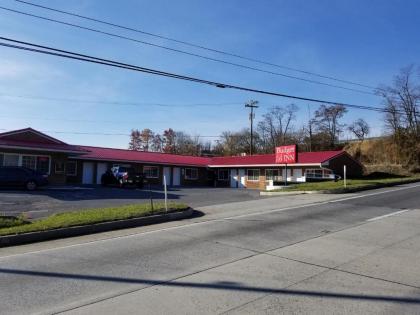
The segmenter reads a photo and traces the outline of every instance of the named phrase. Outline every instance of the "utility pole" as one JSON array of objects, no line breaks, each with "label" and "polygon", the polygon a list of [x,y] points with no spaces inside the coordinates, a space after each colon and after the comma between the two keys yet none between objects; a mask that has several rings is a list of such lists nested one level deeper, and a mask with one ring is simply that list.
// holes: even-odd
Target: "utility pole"
[{"label": "utility pole", "polygon": [[252,100],[245,104],[245,108],[246,107],[250,108],[250,112],[249,117],[251,128],[251,136],[250,155],[254,154],[253,153],[253,121],[255,117],[254,110],[254,108],[258,108],[257,103],[258,105],[258,101]]},{"label": "utility pole", "polygon": [[313,119],[311,118],[311,114],[309,105],[307,105],[308,107],[308,123],[309,141],[309,152],[312,152],[312,146],[313,130],[312,131]]}]

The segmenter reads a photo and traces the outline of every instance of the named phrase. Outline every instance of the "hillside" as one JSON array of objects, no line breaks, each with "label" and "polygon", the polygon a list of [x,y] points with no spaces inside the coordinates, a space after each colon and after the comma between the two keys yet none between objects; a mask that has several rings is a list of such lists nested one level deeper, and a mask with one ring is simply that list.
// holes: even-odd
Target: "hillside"
[{"label": "hillside", "polygon": [[345,144],[343,149],[363,163],[366,167],[367,173],[378,172],[383,172],[395,174],[408,175],[420,171],[415,166],[409,165],[405,165],[401,162],[404,161],[404,157],[400,156],[397,146],[390,137],[381,137],[383,138],[367,139],[362,142],[358,141],[353,141]]}]

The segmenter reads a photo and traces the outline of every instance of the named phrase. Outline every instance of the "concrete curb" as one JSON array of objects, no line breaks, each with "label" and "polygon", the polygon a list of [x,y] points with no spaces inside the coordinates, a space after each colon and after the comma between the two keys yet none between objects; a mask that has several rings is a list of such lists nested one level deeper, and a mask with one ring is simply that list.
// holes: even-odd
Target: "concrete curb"
[{"label": "concrete curb", "polygon": [[103,232],[120,229],[136,227],[148,225],[183,219],[187,218],[192,216],[194,210],[191,207],[183,211],[137,218],[99,223],[91,225],[81,226],[77,226],[46,231],[33,232],[15,235],[0,236],[0,248],[4,247],[49,240],[61,238],[71,237]]},{"label": "concrete curb", "polygon": [[274,196],[289,195],[312,194],[338,194],[351,193],[382,188],[390,187],[418,182],[420,182],[420,179],[413,179],[415,180],[410,180],[402,182],[392,183],[387,183],[370,186],[353,188],[328,190],[308,191],[294,191],[286,192],[279,191],[273,192],[261,191],[260,194],[262,196]]}]

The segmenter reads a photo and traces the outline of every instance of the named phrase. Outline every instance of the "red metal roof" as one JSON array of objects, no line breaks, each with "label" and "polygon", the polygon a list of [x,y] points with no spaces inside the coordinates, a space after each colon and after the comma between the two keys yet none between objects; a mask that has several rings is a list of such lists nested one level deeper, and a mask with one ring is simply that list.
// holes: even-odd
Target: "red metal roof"
[{"label": "red metal roof", "polygon": [[[210,167],[219,166],[241,166],[264,165],[275,165],[275,155],[271,154],[247,156],[214,157],[212,158],[150,152],[98,147],[69,145],[59,140],[49,136],[31,128],[24,129],[0,133],[0,147],[7,148],[17,148],[31,150],[65,152],[79,154],[77,158],[82,159],[129,162],[135,162],[155,164],[161,164]],[[298,153],[297,163],[302,164],[319,164],[339,155],[345,153],[345,151],[321,151],[319,152],[306,152]]]},{"label": "red metal roof", "polygon": [[80,146],[81,149],[88,151],[88,154],[83,154],[80,158],[85,159],[130,162],[137,162],[159,164],[181,165],[194,166],[209,166],[211,158],[181,155],[150,152],[138,151],[119,149],[97,147],[85,146]]},{"label": "red metal roof", "polygon": [[[212,158],[191,156],[150,152],[128,150],[98,147],[84,146],[79,147],[88,152],[77,158],[96,160],[118,161],[127,162],[136,162],[160,164],[182,165],[199,166],[219,166],[242,165],[271,165],[275,164],[275,154],[244,156],[214,157]],[[345,151],[323,151],[319,152],[308,152],[298,153],[298,159],[297,163],[306,164],[322,163],[334,157],[343,153]]]},{"label": "red metal roof", "polygon": [[[265,165],[263,164],[271,165],[275,164],[275,154],[267,154],[263,155],[243,156],[217,157],[212,158],[211,164],[212,166],[219,165],[217,166],[240,165]],[[321,151],[317,152],[299,152],[298,155],[297,163],[302,164],[313,164],[322,163],[326,161],[343,153],[345,151]]]}]

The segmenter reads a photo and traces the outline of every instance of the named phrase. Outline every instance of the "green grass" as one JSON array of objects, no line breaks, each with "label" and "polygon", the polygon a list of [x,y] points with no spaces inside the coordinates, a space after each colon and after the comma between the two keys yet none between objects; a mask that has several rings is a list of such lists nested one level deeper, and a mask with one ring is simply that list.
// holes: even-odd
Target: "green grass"
[{"label": "green grass", "polygon": [[20,217],[1,217],[0,215],[0,229],[5,228],[6,228],[28,224],[29,222]]},{"label": "green grass", "polygon": [[[384,184],[398,183],[402,183],[416,179],[420,181],[420,176],[414,176],[410,177],[383,178],[351,179],[347,180],[347,190],[358,188],[367,187],[371,188],[376,186],[380,186]],[[287,188],[274,191],[281,191],[285,192],[290,191],[313,191],[328,190],[333,192],[336,191],[340,191],[344,189],[344,184],[342,180],[336,182],[332,181],[316,182],[310,182],[298,184],[294,184]]]},{"label": "green grass", "polygon": [[[48,217],[30,222],[17,218],[14,221],[9,219],[0,219],[0,236],[7,235],[19,234],[38,231],[43,231],[67,227],[87,225],[104,222],[148,216],[165,212],[164,203],[155,203],[153,212],[151,209],[150,204],[137,204],[114,207],[88,209],[55,214]],[[187,205],[179,203],[169,203],[168,206],[170,212],[174,212],[184,210],[188,208]]]}]

